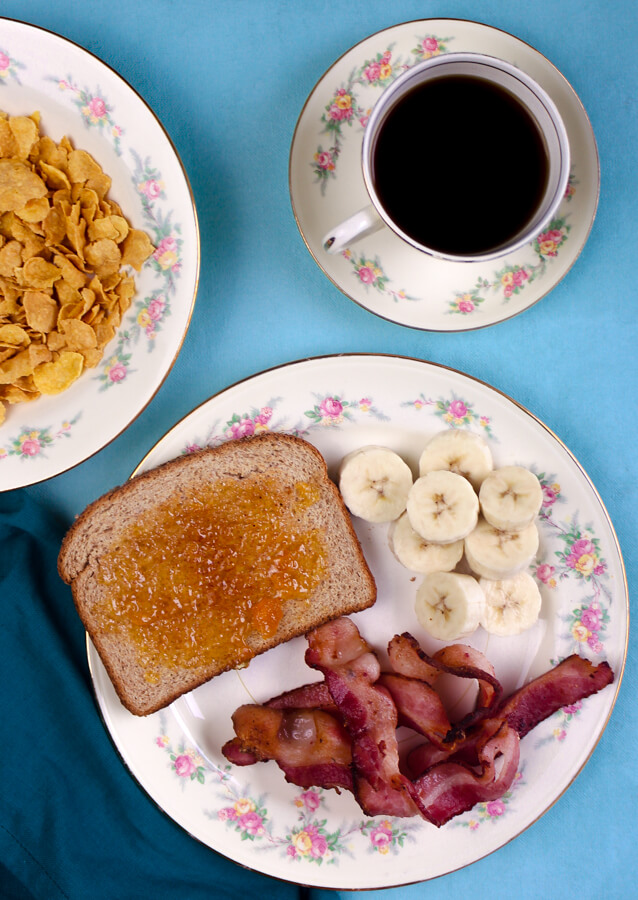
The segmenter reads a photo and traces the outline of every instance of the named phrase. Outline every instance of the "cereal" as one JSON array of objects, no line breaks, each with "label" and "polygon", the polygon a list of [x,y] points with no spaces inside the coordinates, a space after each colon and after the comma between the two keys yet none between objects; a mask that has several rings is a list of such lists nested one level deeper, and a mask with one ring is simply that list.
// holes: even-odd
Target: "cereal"
[{"label": "cereal", "polygon": [[129,268],[139,272],[154,248],[146,232],[131,227],[117,203],[107,198],[112,181],[93,157],[63,137],[58,143],[40,132],[40,115],[9,116],[0,111],[0,424],[5,420],[6,404],[30,401],[43,394],[55,395],[69,387],[86,368],[98,365],[134,295],[135,285]]}]

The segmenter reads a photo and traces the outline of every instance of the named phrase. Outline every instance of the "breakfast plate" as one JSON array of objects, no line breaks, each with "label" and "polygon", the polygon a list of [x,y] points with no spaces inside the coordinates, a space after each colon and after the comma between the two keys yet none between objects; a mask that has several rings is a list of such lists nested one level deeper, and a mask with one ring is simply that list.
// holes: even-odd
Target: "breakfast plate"
[{"label": "breakfast plate", "polygon": [[[597,149],[591,125],[579,98],[561,73],[540,52],[504,31],[475,22],[452,19],[429,19],[407,22],[376,33],[352,47],[332,65],[313,88],[301,112],[292,141],[289,165],[289,183],[293,213],[305,244],[319,267],[348,298],[384,319],[413,328],[441,332],[470,330],[492,325],[515,316],[539,301],[564,277],[579,256],[588,237],[597,208],[600,176]],[[369,113],[383,90],[404,70],[426,59],[452,51],[472,51],[498,57],[525,71],[545,89],[560,111],[568,133],[572,164],[566,195],[553,221],[528,245],[496,262],[451,262],[427,256],[400,239],[386,226],[340,254],[328,255],[321,242],[331,228],[369,203],[361,168],[361,147]],[[437,128],[458,127],[459,140],[470,143],[481,135],[467,135],[451,116],[449,121],[428,123],[425,135],[415,131],[414,139],[436,140]],[[485,129],[498,129],[498,122],[488,122]],[[503,152],[507,152],[507,135],[503,134]]]},{"label": "breakfast plate", "polygon": [[0,110],[13,117],[40,113],[40,132],[58,143],[67,134],[75,148],[88,151],[113,180],[106,199],[117,202],[130,226],[146,233],[154,247],[139,271],[126,267],[135,279],[135,293],[100,361],[87,362],[81,376],[63,392],[26,402],[6,404],[6,417],[0,426],[0,492],[45,480],[77,465],[110,442],[135,419],[155,395],[179,353],[191,317],[199,273],[199,235],[194,201],[185,171],[162,124],[140,96],[117,73],[87,51],[64,38],[32,25],[2,18],[0,41]]},{"label": "breakfast plate", "polygon": [[[564,444],[531,413],[495,389],[463,373],[417,359],[358,354],[307,359],[271,369],[233,385],[202,404],[169,431],[138,466],[135,474],[175,457],[265,430],[294,433],[313,443],[323,454],[334,478],[343,455],[365,444],[382,444],[398,451],[415,470],[426,439],[445,428],[466,429],[486,438],[497,465],[516,463],[531,467],[543,486],[543,504],[539,518],[540,548],[530,570],[542,593],[542,610],[537,626],[517,637],[500,638],[478,630],[465,641],[486,653],[507,693],[575,651],[593,662],[608,661],[615,675],[613,686],[549,717],[522,740],[520,766],[511,790],[497,801],[482,803],[438,829],[420,820],[366,817],[349,794],[319,789],[303,790],[285,782],[274,762],[239,768],[229,764],[219,750],[233,735],[231,714],[242,703],[258,702],[313,679],[303,660],[306,641],[300,637],[253,660],[247,668],[218,676],[165,709],[141,719],[124,710],[90,640],[88,658],[98,705],[107,729],[127,769],[162,810],[200,842],[244,866],[278,878],[323,888],[370,889],[423,881],[463,867],[498,849],[528,827],[557,801],[588,760],[609,720],[623,673],[628,637],[628,597],[623,561],[612,524],[591,481]],[[429,653],[438,646],[419,625],[413,608],[418,578],[398,564],[387,545],[387,526],[353,521],[379,591],[375,606],[351,617],[381,657],[392,635],[409,630]],[[461,712],[470,698],[452,690],[447,700]]]}]

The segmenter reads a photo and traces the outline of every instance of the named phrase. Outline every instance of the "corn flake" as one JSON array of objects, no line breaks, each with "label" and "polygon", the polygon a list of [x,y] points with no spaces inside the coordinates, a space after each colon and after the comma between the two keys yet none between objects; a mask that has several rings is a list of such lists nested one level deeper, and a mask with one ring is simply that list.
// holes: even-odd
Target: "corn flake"
[{"label": "corn flake", "polygon": [[4,158],[0,160],[0,211],[5,212],[23,208],[29,200],[44,197],[47,193],[47,187],[43,180],[22,160],[13,158],[9,159]]},{"label": "corn flake", "polygon": [[40,364],[33,371],[33,378],[35,386],[40,393],[46,395],[53,395],[58,394],[67,389],[81,374],[84,366],[84,360],[80,352],[62,351],[57,360]]},{"label": "corn flake", "polygon": [[10,116],[0,112],[0,424],[4,421],[8,404],[30,401],[43,394],[56,395],[72,384],[85,368],[99,364],[108,341],[112,340],[136,289],[128,267],[138,271],[155,248],[144,231],[131,228],[119,205],[107,197],[112,180],[89,153],[74,146],[66,136],[56,143],[50,136],[40,134],[40,115]]}]

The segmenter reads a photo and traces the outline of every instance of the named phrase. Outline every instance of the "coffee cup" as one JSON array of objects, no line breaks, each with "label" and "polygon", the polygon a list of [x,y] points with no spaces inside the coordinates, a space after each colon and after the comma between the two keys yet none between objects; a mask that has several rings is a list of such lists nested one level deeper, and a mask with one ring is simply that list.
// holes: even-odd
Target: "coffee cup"
[{"label": "coffee cup", "polygon": [[324,250],[336,254],[385,226],[417,250],[433,257],[460,262],[484,261],[505,256],[533,240],[555,215],[568,185],[570,153],[567,131],[555,103],[534,79],[508,62],[482,54],[459,52],[433,57],[404,71],[382,94],[370,114],[362,145],[361,168],[370,203],[330,230],[323,239]]}]

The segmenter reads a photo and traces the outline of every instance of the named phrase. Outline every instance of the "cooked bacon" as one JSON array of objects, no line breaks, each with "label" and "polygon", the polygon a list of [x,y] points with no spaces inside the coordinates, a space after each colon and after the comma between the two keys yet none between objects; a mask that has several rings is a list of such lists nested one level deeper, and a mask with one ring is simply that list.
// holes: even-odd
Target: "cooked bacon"
[{"label": "cooked bacon", "polygon": [[407,757],[404,768],[412,779],[416,779],[431,767],[444,761],[457,762],[470,766],[479,766],[478,747],[481,742],[486,740],[498,730],[502,724],[502,720],[498,718],[482,719],[482,721],[468,730],[462,739],[438,747],[429,741],[419,744],[410,751]]},{"label": "cooked bacon", "polygon": [[[275,759],[289,782],[305,787],[316,786],[352,790],[366,815],[405,816],[420,815],[438,827],[480,802],[500,797],[510,788],[518,768],[520,739],[547,716],[596,692],[613,682],[613,673],[607,662],[595,665],[575,654],[502,701],[502,688],[484,654],[462,644],[451,645],[428,657],[410,634],[397,635],[389,642],[388,653],[394,672],[381,674],[379,661],[350,619],[338,619],[309,633],[306,663],[323,674],[325,679],[277,696],[263,706],[241,706],[232,717],[237,737],[223,746],[223,754],[236,765],[249,765],[262,760]],[[442,704],[431,685],[442,672],[477,680],[479,688],[475,710],[451,727]],[[427,741],[410,752],[406,765],[411,781],[400,768],[396,728],[401,723],[427,736]]]},{"label": "cooked bacon", "polygon": [[400,635],[395,635],[389,643],[387,648],[390,665],[395,673],[423,681],[433,686],[440,673],[440,667],[434,664],[431,660],[422,650],[415,638],[410,633],[406,632]]},{"label": "cooked bacon", "polygon": [[351,741],[340,722],[327,712],[320,710],[279,710],[257,705],[245,705],[238,708],[232,716],[236,737],[222,747],[223,755],[236,765],[247,765],[259,761],[275,760],[284,773],[287,781],[303,787],[317,786],[353,790]]},{"label": "cooked bacon", "polygon": [[455,743],[463,739],[465,730],[493,713],[502,697],[502,687],[495,675],[493,667],[483,653],[467,645],[455,644],[444,647],[432,656],[425,653],[412,635],[406,632],[394,637],[388,646],[388,653],[391,665],[397,673],[422,680],[429,684],[433,684],[441,673],[445,673],[464,678],[477,679],[479,687],[478,697],[474,710],[451,728],[448,737],[449,743]]},{"label": "cooked bacon", "polygon": [[245,766],[252,765],[260,761],[260,757],[253,751],[243,749],[241,742],[238,738],[234,738],[226,743],[222,748],[223,755],[233,764],[239,766]]},{"label": "cooked bacon", "polygon": [[480,709],[491,709],[498,701],[502,695],[502,687],[496,677],[494,667],[482,652],[468,645],[460,644],[452,644],[437,651],[432,657],[435,662],[445,667],[444,671],[461,677],[476,678],[478,682],[478,694],[475,706]]},{"label": "cooked bacon", "polygon": [[446,759],[472,764],[477,763],[477,744],[496,729],[495,723],[505,721],[522,738],[542,721],[562,708],[596,693],[613,681],[613,673],[607,661],[596,665],[574,653],[547,672],[525,685],[506,699],[493,716],[478,723],[467,731],[465,739],[449,745],[448,749],[428,743],[417,746],[410,753],[407,760],[407,768],[413,777]]},{"label": "cooked bacon", "polygon": [[563,707],[571,705],[597,692],[613,682],[614,675],[607,661],[596,665],[574,653],[547,672],[525,685],[509,697],[498,710],[498,716],[507,720],[508,724],[522,737],[543,720]]},{"label": "cooked bacon", "polygon": [[[478,802],[483,802],[501,797],[510,787],[516,775],[519,761],[519,737],[514,729],[503,722],[498,731],[478,747],[479,772],[460,762],[443,762],[433,766],[413,783],[413,797],[422,815],[439,828],[452,818],[470,809]],[[498,775],[496,760],[501,757]]]},{"label": "cooked bacon", "polygon": [[343,617],[327,623],[311,632],[313,642],[308,635],[309,648],[306,652],[306,661],[312,668],[312,658],[316,656],[324,667],[343,665],[371,651],[370,647],[362,637],[357,627],[350,619]]},{"label": "cooked bacon", "polygon": [[296,708],[303,709],[321,709],[335,711],[336,707],[325,681],[320,681],[307,684],[295,689],[290,690],[268,700],[264,705],[278,709]]},{"label": "cooked bacon", "polygon": [[[374,666],[371,657],[378,662],[361,638],[358,643],[352,631],[357,628],[349,619],[340,619],[316,629],[307,636],[306,663],[323,673],[329,690],[352,741],[352,757],[354,768],[354,789],[358,802],[367,815],[413,816],[418,812],[410,797],[408,780],[399,772],[399,756],[396,736],[397,720],[396,708],[388,692],[374,683],[371,676]],[[342,629],[348,651],[341,654],[334,651],[339,642],[339,634]],[[360,656],[351,655],[357,644]]]},{"label": "cooked bacon", "polygon": [[397,710],[399,725],[405,726],[427,737],[436,747],[449,749],[446,739],[451,726],[441,700],[435,689],[425,682],[399,674],[381,673],[378,683],[389,691]]}]

